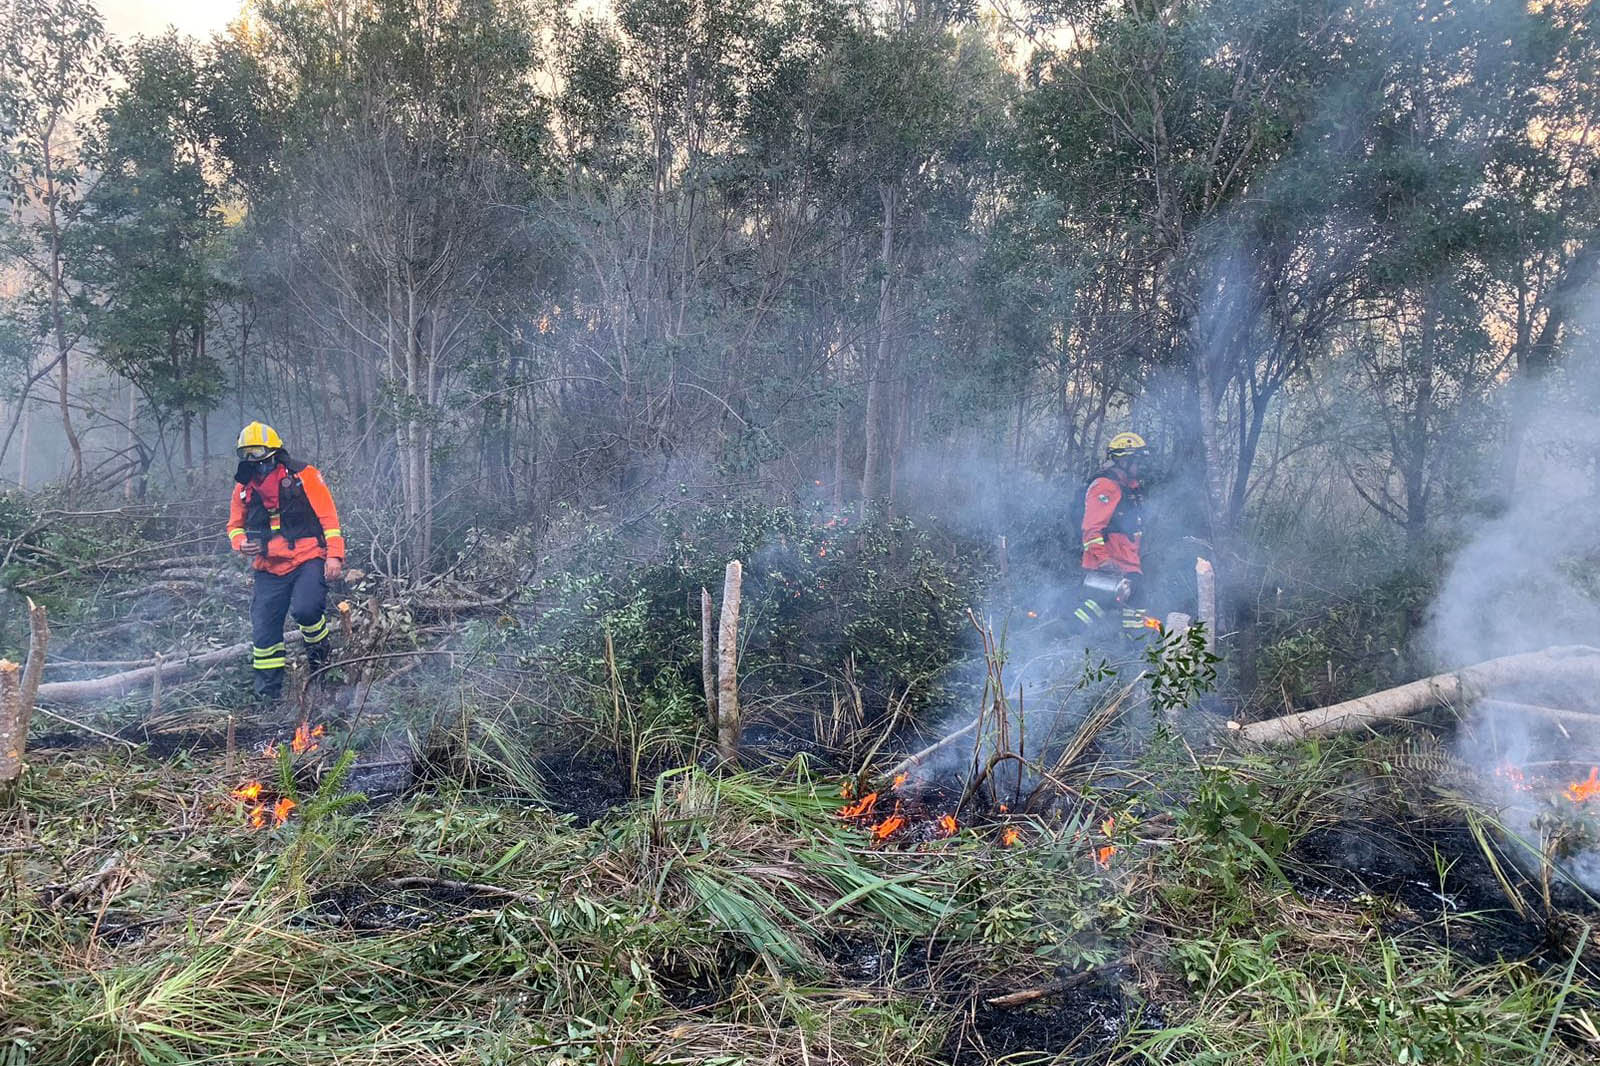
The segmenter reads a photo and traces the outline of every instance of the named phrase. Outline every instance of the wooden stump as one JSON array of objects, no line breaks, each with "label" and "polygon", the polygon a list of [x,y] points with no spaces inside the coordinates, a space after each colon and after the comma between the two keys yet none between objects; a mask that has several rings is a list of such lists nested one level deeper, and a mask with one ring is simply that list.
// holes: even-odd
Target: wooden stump
[{"label": "wooden stump", "polygon": [[1218,634],[1218,623],[1215,573],[1213,564],[1201,556],[1195,561],[1199,621],[1204,625],[1207,651],[1214,653]]},{"label": "wooden stump", "polygon": [[700,591],[700,600],[702,635],[701,663],[703,688],[710,733],[714,739],[719,736],[719,723],[716,666],[716,638],[713,620],[713,602],[709,591],[703,587]]},{"label": "wooden stump", "polygon": [[27,738],[33,709],[43,671],[49,635],[45,608],[28,599],[30,642],[26,669],[8,660],[0,660],[0,806],[8,806],[13,802],[24,765]]},{"label": "wooden stump", "polygon": [[719,628],[717,716],[718,750],[724,763],[733,764],[738,758],[741,728],[737,678],[738,652],[737,636],[742,582],[742,564],[736,560],[729,563],[726,568]]}]

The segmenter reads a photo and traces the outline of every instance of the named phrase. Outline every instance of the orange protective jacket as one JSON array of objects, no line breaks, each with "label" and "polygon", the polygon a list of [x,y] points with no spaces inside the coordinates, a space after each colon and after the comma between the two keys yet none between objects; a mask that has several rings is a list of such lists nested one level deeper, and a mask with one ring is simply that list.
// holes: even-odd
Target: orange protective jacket
[{"label": "orange protective jacket", "polygon": [[[316,536],[303,536],[292,540],[282,535],[268,537],[264,551],[252,559],[252,568],[283,576],[310,560],[327,558],[344,559],[345,544],[332,496],[316,467],[307,464],[295,473],[305,497],[322,528],[322,544]],[[246,517],[250,501],[250,486],[236,484],[231,494],[227,534],[234,550],[240,551],[246,539]]]},{"label": "orange protective jacket", "polygon": [[1138,482],[1125,483],[1112,471],[1096,477],[1087,487],[1082,528],[1082,567],[1086,570],[1113,570],[1124,573],[1142,574]]}]

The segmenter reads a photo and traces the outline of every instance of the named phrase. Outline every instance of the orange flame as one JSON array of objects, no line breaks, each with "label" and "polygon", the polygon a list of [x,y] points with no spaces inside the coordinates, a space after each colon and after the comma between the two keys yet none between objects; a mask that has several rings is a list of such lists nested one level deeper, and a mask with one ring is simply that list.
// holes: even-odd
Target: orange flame
[{"label": "orange flame", "polygon": [[958,823],[953,814],[947,813],[939,818],[937,825],[941,837],[947,838],[955,835],[958,829]]},{"label": "orange flame", "polygon": [[262,756],[267,759],[274,760],[278,757],[278,750],[277,746],[274,742],[270,742],[262,749]]},{"label": "orange flame", "polygon": [[262,828],[265,823],[265,805],[257,803],[250,811],[248,817],[248,823],[251,828],[258,829]]},{"label": "orange flame", "polygon": [[1116,854],[1118,849],[1115,845],[1106,845],[1098,849],[1095,856],[1096,864],[1103,868],[1109,866],[1111,858]]},{"label": "orange flame", "polygon": [[1002,845],[1008,847],[1017,845],[1021,840],[1021,833],[1017,828],[1008,826],[1004,830],[1002,834],[1001,841]]},{"label": "orange flame", "polygon": [[316,751],[320,747],[316,740],[325,734],[325,726],[310,727],[308,722],[302,721],[297,728],[290,743],[291,751],[296,754],[303,754]]},{"label": "orange flame", "polygon": [[908,773],[902,772],[894,777],[891,788],[898,789],[904,785],[908,778]]},{"label": "orange flame", "polygon": [[1507,762],[1496,767],[1494,771],[1495,776],[1507,781],[1512,788],[1518,791],[1531,791],[1533,786],[1527,782],[1524,772],[1518,767]]},{"label": "orange flame", "polygon": [[870,817],[875,807],[879,795],[876,791],[863,796],[858,802],[845,806],[839,813],[839,817],[846,819],[862,819]]},{"label": "orange flame", "polygon": [[272,813],[272,823],[275,827],[283,825],[287,820],[290,813],[297,805],[293,799],[288,797],[282,797],[275,803]]},{"label": "orange flame", "polygon": [[250,781],[229,793],[233,798],[243,801],[249,802],[258,800],[262,791],[263,785],[258,781]]},{"label": "orange flame", "polygon": [[1028,618],[1033,619],[1039,617],[1036,611],[1028,610],[1026,614]]},{"label": "orange flame", "polygon": [[841,786],[839,794],[842,798],[849,799],[853,798],[855,789],[852,781],[846,780]]},{"label": "orange flame", "polygon": [[1569,784],[1566,793],[1569,799],[1575,803],[1582,803],[1600,794],[1600,767],[1592,767],[1586,780]]},{"label": "orange flame", "polygon": [[906,821],[900,814],[896,813],[883,821],[871,827],[870,831],[871,837],[875,842],[881,842],[902,828]]},{"label": "orange flame", "polygon": [[1144,627],[1154,630],[1159,630],[1162,625],[1162,621],[1154,616],[1146,616],[1143,620]]}]

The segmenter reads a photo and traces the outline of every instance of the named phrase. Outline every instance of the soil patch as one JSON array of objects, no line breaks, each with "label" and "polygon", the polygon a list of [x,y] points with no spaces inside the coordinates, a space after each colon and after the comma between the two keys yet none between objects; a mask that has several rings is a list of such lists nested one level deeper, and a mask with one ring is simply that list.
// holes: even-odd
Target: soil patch
[{"label": "soil patch", "polygon": [[[1312,831],[1292,848],[1284,869],[1296,889],[1309,898],[1347,902],[1366,895],[1391,901],[1396,907],[1381,927],[1390,935],[1420,935],[1479,963],[1524,959],[1541,966],[1565,960],[1565,953],[1553,941],[1548,923],[1531,913],[1526,918],[1516,913],[1472,833],[1463,825],[1425,823],[1402,825],[1375,819],[1349,821]],[[1562,898],[1562,906],[1577,906],[1577,900]],[[1516,882],[1521,880],[1514,868],[1506,871]],[[1531,906],[1538,896],[1527,894]]]}]

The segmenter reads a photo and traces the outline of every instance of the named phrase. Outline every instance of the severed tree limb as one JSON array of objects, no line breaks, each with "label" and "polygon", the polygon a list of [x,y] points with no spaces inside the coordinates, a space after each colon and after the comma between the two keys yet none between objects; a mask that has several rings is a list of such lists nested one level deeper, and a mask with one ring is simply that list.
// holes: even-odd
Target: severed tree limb
[{"label": "severed tree limb", "polygon": [[489,895],[535,906],[541,906],[547,901],[533,895],[491,884],[459,881],[426,876],[413,875],[389,879],[381,883],[384,887],[394,889],[426,889],[431,888],[466,894]]},{"label": "severed tree limb", "polygon": [[976,718],[971,722],[958,730],[949,734],[921,750],[908,756],[887,771],[886,775],[892,778],[903,772],[908,772],[934,754],[948,746],[958,739],[969,734],[978,728],[982,718]]},{"label": "severed tree limb", "polygon": [[1100,978],[1122,973],[1130,969],[1130,964],[1125,962],[1115,962],[1090,968],[1038,987],[1027,989],[1004,995],[987,998],[985,1002],[989,1006],[1006,1008],[1020,1006],[1048,996],[1071,990]]},{"label": "severed tree limb", "polygon": [[1357,730],[1376,722],[1408,716],[1438,705],[1463,703],[1482,697],[1500,687],[1520,682],[1558,678],[1600,681],[1600,650],[1578,644],[1494,659],[1323,708],[1296,713],[1239,727],[1238,736],[1254,743],[1268,743],[1312,736],[1327,736]]}]

